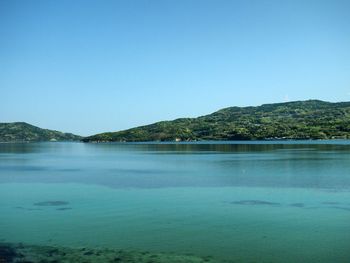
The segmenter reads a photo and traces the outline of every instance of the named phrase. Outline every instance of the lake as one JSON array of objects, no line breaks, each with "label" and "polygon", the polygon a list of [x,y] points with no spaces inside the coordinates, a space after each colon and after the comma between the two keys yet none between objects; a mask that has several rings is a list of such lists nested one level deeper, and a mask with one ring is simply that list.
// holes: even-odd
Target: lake
[{"label": "lake", "polygon": [[203,257],[221,262],[290,262],[309,263],[350,262],[350,141],[334,141],[259,142],[135,143],[88,144],[80,143],[22,143],[0,144],[0,242],[70,247],[68,248],[115,248],[130,251],[147,251],[151,253],[165,253]]}]

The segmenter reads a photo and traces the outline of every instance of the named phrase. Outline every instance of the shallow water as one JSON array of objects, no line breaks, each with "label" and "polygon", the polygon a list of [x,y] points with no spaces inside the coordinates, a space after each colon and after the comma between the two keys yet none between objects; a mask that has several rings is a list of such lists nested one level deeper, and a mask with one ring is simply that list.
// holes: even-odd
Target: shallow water
[{"label": "shallow water", "polygon": [[103,247],[145,251],[210,256],[220,261],[229,260],[236,262],[350,262],[350,143],[346,141],[312,142],[252,142],[168,144],[145,143],[141,144],[32,143],[24,144],[0,144],[0,241],[72,247]]}]

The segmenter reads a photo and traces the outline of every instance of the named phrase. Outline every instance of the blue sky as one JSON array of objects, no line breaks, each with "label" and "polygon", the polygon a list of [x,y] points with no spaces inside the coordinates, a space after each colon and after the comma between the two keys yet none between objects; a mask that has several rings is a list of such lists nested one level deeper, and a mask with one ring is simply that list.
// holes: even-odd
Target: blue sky
[{"label": "blue sky", "polygon": [[93,1],[55,0],[29,1],[1,0],[0,5],[0,122],[25,121],[41,127],[88,135],[105,131],[115,131],[162,120],[203,115],[228,106],[243,106],[292,100],[319,99],[330,101],[350,101],[350,1],[322,0],[313,1],[233,0],[229,1],[213,0],[166,0],[158,1],[137,0]]}]

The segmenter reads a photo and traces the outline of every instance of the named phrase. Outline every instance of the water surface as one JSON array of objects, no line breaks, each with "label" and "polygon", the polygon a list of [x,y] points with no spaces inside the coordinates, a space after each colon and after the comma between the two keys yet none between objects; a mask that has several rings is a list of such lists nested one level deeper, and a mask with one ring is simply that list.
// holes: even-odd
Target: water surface
[{"label": "water surface", "polygon": [[171,253],[210,256],[220,261],[228,260],[238,262],[350,262],[350,143],[346,141],[300,142],[285,142],[175,143],[143,143],[103,144],[61,143],[0,144],[0,241],[73,247],[103,247]]}]

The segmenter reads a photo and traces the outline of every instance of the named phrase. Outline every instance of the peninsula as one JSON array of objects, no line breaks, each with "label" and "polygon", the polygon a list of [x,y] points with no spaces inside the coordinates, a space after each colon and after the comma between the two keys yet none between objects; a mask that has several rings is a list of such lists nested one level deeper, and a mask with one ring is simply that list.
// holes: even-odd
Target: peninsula
[{"label": "peninsula", "polygon": [[87,142],[131,142],[154,141],[188,141],[211,140],[245,140],[306,139],[350,139],[350,102],[342,102],[334,103],[317,100],[307,100],[282,103],[266,104],[255,107],[231,107],[222,109],[211,114],[195,118],[182,118],[171,121],[163,121],[148,125],[121,131],[103,133],[83,138],[82,141]]},{"label": "peninsula", "polygon": [[83,137],[69,133],[65,133],[57,131],[45,129],[40,128],[24,122],[14,122],[12,123],[0,123],[0,142],[27,142],[50,141],[79,141]]}]

